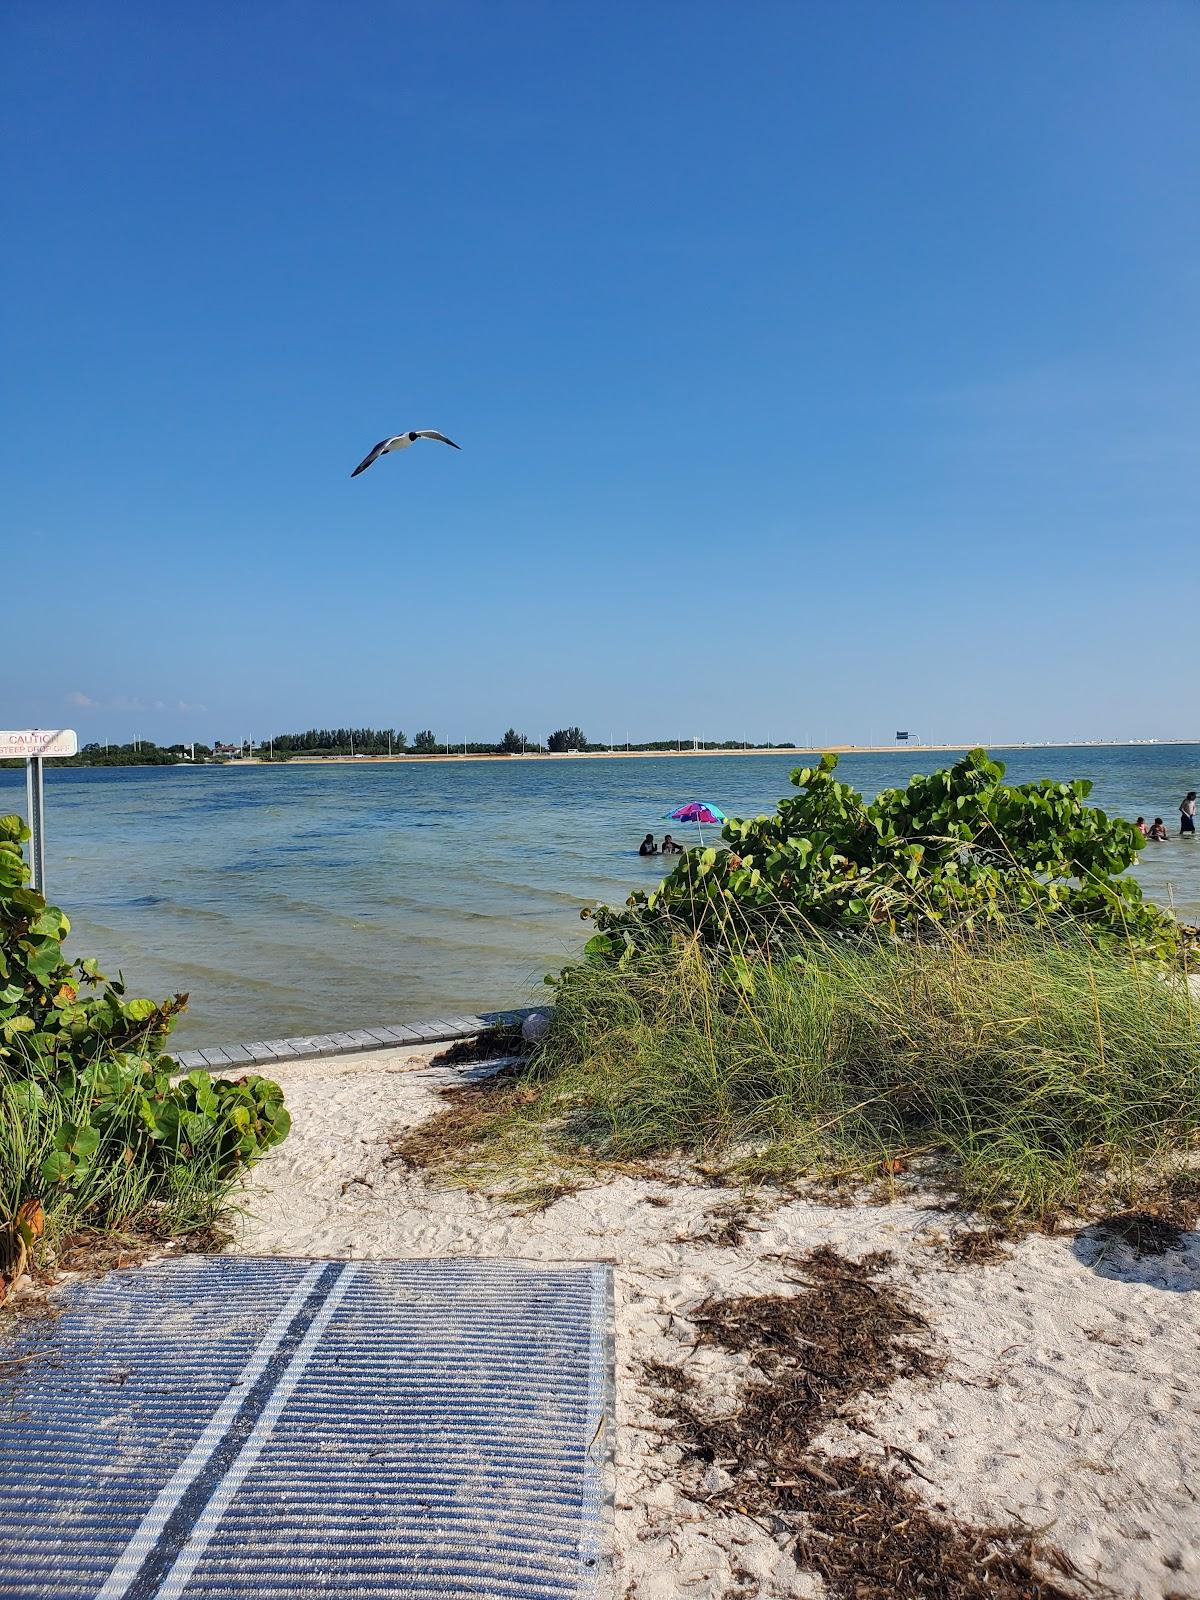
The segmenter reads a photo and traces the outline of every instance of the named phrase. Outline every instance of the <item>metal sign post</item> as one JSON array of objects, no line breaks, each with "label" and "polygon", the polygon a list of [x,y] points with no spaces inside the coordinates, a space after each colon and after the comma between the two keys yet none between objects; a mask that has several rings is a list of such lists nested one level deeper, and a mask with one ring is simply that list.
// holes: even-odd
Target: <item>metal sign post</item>
[{"label": "metal sign post", "polygon": [[27,823],[31,831],[29,858],[31,870],[31,888],[45,895],[45,847],[44,814],[43,759],[40,755],[26,758]]},{"label": "metal sign post", "polygon": [[30,851],[31,887],[44,896],[46,891],[45,866],[45,833],[43,763],[46,758],[67,757],[77,753],[78,743],[76,732],[68,729],[50,730],[31,730],[0,731],[0,758],[24,757],[26,763],[27,823],[31,831]]}]

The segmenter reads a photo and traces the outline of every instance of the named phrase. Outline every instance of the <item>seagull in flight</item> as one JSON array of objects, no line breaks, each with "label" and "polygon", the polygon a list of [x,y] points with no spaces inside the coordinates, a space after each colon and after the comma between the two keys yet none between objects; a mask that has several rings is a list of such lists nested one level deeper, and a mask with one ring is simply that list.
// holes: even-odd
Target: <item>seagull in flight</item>
[{"label": "seagull in flight", "polygon": [[417,430],[407,432],[380,441],[354,470],[350,477],[357,476],[368,468],[383,454],[402,450],[409,447],[419,439],[432,439],[457,449],[461,448],[446,436],[435,430]]}]

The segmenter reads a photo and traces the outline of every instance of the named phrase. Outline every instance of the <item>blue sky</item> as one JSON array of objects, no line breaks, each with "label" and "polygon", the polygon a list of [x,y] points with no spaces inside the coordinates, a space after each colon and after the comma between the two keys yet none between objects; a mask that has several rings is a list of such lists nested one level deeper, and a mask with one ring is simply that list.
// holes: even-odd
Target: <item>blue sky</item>
[{"label": "blue sky", "polygon": [[[1200,735],[1194,649],[1200,492],[1200,12],[1191,0],[929,0],[764,4],[461,1],[179,5],[60,2],[8,10],[0,75],[6,228],[3,427],[4,725],[77,725],[83,737],[226,738],[350,720],[477,739],[580,722],[593,739],[701,734],[862,742],[905,726],[930,739]],[[410,427],[440,427],[464,448],[421,445],[350,482],[349,471],[377,438]]]}]

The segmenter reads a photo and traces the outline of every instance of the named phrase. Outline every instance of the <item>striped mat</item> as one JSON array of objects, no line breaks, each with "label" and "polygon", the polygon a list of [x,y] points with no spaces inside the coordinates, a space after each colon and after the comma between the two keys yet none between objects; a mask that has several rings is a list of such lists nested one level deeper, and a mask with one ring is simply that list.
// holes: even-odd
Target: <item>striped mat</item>
[{"label": "striped mat", "polygon": [[608,1268],[495,1261],[343,1262],[191,1257],[113,1274],[63,1291],[61,1316],[24,1325],[25,1345],[0,1350],[0,1595],[6,1600],[153,1600],[293,1600],[298,1597],[542,1600],[594,1600],[606,1591],[609,1496],[611,1286]]}]

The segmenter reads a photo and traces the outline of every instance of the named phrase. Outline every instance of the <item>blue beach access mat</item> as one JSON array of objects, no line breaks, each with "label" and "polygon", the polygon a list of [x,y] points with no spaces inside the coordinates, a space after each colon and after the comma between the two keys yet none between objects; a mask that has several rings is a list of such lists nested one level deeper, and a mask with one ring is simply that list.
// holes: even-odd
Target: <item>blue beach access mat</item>
[{"label": "blue beach access mat", "polygon": [[60,1295],[61,1315],[21,1325],[23,1341],[0,1349],[0,1597],[25,1600],[287,1600],[315,1595],[350,1599],[593,1600],[605,1592],[610,1499],[611,1283],[607,1267],[468,1260],[364,1262],[188,1257],[76,1284]]}]

